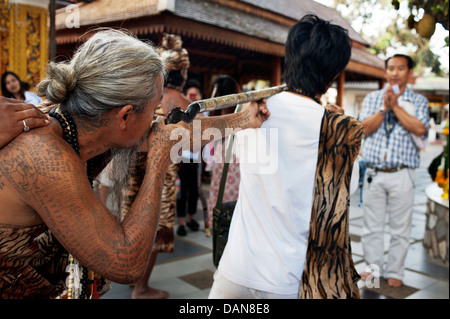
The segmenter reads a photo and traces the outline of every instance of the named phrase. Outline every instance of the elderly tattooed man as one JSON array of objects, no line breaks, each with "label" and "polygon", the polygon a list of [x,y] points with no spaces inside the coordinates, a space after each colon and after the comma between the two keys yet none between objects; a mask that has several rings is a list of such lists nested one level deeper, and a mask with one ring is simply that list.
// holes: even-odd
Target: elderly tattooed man
[{"label": "elderly tattooed man", "polygon": [[[52,117],[50,125],[22,133],[0,150],[0,298],[54,298],[60,296],[70,298],[95,298],[104,291],[107,284],[103,278],[122,283],[133,283],[141,278],[148,260],[158,223],[161,193],[165,172],[170,160],[171,147],[177,142],[169,138],[173,128],[181,127],[189,129],[190,125],[181,122],[175,125],[165,125],[162,117],[153,122],[153,112],[161,101],[165,72],[163,62],[152,46],[120,31],[103,30],[96,33],[79,48],[70,62],[48,64],[47,77],[37,86],[37,93],[56,105],[50,113]],[[123,221],[119,222],[98,198],[92,189],[90,182],[106,160],[96,160],[110,153],[112,149],[131,149],[140,143],[147,143],[148,153],[146,174],[140,192]],[[269,114],[265,107],[250,102],[242,113],[201,121],[202,128],[215,127],[225,133],[225,127],[259,127]]]},{"label": "elderly tattooed man", "polygon": [[[158,253],[170,253],[174,251],[174,228],[177,199],[177,190],[176,181],[179,164],[172,163],[167,167],[162,191],[159,223],[148,265],[143,277],[135,283],[131,298],[136,299],[164,299],[170,296],[169,292],[154,288],[149,286],[149,280],[158,255]],[[190,63],[187,51],[182,48],[181,36],[172,34],[164,34],[161,45],[157,50],[165,64],[167,73],[165,80],[161,102],[154,112],[154,120],[159,116],[167,116],[174,107],[180,107],[184,110],[191,103],[181,91],[187,77],[187,73]],[[147,150],[143,144],[137,153],[133,155],[138,157],[124,174],[117,174],[115,160],[106,170],[109,175],[110,191],[118,200],[118,214],[119,220],[123,220],[140,190],[141,185],[145,176],[147,157]]]}]

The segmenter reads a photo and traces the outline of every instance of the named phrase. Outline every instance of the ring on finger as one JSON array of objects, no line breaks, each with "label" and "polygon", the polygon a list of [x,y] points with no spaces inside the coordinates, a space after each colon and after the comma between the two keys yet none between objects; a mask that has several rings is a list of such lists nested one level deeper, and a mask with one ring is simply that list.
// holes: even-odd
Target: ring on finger
[{"label": "ring on finger", "polygon": [[30,129],[27,125],[25,121],[26,120],[22,120],[24,126],[23,130],[25,131],[23,132],[28,132]]}]

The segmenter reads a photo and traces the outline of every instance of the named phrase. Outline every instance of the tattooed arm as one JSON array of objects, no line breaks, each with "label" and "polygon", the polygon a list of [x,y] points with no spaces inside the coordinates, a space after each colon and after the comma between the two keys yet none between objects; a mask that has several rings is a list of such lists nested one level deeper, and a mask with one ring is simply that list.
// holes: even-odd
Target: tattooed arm
[{"label": "tattooed arm", "polygon": [[[252,102],[245,104],[242,112],[219,116],[203,117],[198,117],[192,122],[188,124],[181,122],[171,127],[170,132],[170,138],[172,141],[181,140],[172,147],[171,159],[174,160],[181,149],[189,149],[197,153],[203,146],[214,140],[220,139],[227,136],[240,129],[253,128],[258,128],[270,116],[265,99],[259,102]],[[144,144],[140,146],[140,151],[145,152],[148,150],[148,146]]]},{"label": "tattooed arm", "polygon": [[[220,139],[229,135],[240,129],[257,128],[270,116],[270,112],[268,111],[265,99],[260,102],[252,102],[245,104],[241,112],[219,116],[203,117],[197,117],[195,120],[188,124],[184,124],[184,127],[172,131],[171,138],[173,139],[179,136],[182,136],[181,142],[172,149],[176,152],[181,148],[185,149],[189,148],[194,152],[199,151],[201,147],[214,140]],[[189,146],[185,145],[187,140],[189,140],[190,144]]]},{"label": "tattooed arm", "polygon": [[30,213],[35,211],[63,246],[84,265],[103,276],[116,282],[132,283],[140,279],[148,261],[159,217],[161,191],[169,156],[169,129],[163,123],[155,122],[149,138],[150,150],[148,154],[147,172],[142,185],[141,191],[123,222],[119,223],[101,202],[93,191],[86,177],[86,168],[68,144],[50,130],[41,130],[35,134],[22,134],[0,152],[0,183],[9,196],[20,199],[21,203],[15,205],[17,210],[27,209]]}]

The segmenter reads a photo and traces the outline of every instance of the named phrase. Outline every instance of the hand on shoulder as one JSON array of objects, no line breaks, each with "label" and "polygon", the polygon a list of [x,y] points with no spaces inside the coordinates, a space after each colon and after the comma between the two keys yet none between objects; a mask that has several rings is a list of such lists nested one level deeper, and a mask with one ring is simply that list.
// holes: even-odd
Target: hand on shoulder
[{"label": "hand on shoulder", "polygon": [[6,145],[18,135],[31,129],[48,125],[50,121],[49,117],[37,108],[34,105],[17,100],[0,97],[0,149]]},{"label": "hand on shoulder", "polygon": [[331,111],[333,111],[341,114],[345,114],[345,112],[343,108],[337,105],[331,104],[328,103],[325,107],[327,109]]}]

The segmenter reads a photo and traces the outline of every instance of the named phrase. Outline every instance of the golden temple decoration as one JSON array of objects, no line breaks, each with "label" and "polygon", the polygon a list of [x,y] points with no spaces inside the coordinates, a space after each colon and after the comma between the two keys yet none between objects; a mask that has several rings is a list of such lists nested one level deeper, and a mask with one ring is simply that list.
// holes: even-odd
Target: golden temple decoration
[{"label": "golden temple decoration", "polygon": [[45,76],[45,68],[48,62],[48,9],[19,3],[11,3],[6,0],[0,0],[0,43],[1,73],[8,71],[15,72],[24,81],[34,86]]},{"label": "golden temple decoration", "polygon": [[9,24],[9,15],[8,0],[0,0],[0,72],[2,73],[6,71],[8,67],[9,60],[8,53],[8,46]]}]

